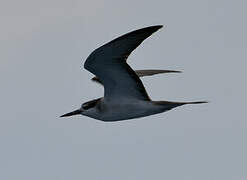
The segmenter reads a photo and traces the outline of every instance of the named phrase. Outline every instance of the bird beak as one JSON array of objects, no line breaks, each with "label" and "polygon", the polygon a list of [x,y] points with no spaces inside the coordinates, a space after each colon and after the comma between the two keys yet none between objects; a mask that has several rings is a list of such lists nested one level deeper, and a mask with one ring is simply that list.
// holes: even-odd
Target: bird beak
[{"label": "bird beak", "polygon": [[74,111],[73,111],[65,114],[59,117],[65,117],[70,116],[77,115],[81,113],[81,110],[79,109]]}]

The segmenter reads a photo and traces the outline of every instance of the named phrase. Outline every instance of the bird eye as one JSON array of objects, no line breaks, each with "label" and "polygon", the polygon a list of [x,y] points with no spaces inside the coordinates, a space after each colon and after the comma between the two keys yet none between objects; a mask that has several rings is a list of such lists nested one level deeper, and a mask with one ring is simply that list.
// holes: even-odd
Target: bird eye
[{"label": "bird eye", "polygon": [[90,107],[89,103],[84,103],[83,105],[82,103],[82,108],[85,110],[89,109]]},{"label": "bird eye", "polygon": [[95,99],[95,100],[90,101],[83,104],[82,103],[82,108],[85,110],[92,108],[95,106],[98,100],[99,99]]}]

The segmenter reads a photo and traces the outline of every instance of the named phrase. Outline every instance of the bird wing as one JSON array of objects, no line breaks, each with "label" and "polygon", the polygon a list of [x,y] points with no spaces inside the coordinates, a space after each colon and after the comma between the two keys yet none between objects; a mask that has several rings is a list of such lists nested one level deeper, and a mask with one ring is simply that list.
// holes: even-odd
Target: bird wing
[{"label": "bird wing", "polygon": [[[150,76],[158,74],[167,73],[181,73],[181,71],[169,70],[162,70],[152,69],[148,69],[146,70],[135,70],[135,74],[136,73],[138,77]],[[96,76],[91,79],[91,80],[102,85],[103,85],[101,81]]]},{"label": "bird wing", "polygon": [[181,71],[169,70],[160,70],[154,69],[151,69],[147,70],[135,70],[135,72],[139,77],[150,76],[158,74],[169,73],[181,73]]},{"label": "bird wing", "polygon": [[138,47],[141,43],[153,33],[162,27],[161,25],[143,28],[138,30],[136,30],[119,37],[100,47],[91,53],[84,64],[84,68],[97,76],[104,86],[104,98],[109,101],[118,101],[121,99],[129,99],[150,100],[150,99],[141,81],[137,75],[134,71],[126,62],[126,60],[133,50]]}]

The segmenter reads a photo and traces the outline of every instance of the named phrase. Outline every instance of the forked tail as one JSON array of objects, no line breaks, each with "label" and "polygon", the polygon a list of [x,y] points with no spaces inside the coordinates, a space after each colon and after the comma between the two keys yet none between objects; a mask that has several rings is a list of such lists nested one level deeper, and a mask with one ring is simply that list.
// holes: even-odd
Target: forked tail
[{"label": "forked tail", "polygon": [[209,103],[206,101],[201,101],[185,102],[179,102],[163,101],[153,101],[154,104],[159,106],[163,111],[170,110],[179,106],[180,106],[188,104],[196,104]]},{"label": "forked tail", "polygon": [[178,105],[192,104],[196,104],[209,103],[206,101],[199,101],[185,102],[179,102],[165,101],[153,101],[154,104],[161,105],[175,105],[180,106]]},{"label": "forked tail", "polygon": [[184,104],[197,104],[208,103],[208,101],[196,101],[192,102],[181,102]]}]

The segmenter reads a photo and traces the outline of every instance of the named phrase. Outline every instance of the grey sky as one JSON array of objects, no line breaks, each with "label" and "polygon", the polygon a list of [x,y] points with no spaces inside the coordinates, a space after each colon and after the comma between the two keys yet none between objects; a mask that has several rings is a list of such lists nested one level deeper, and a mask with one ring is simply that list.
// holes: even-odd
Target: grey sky
[{"label": "grey sky", "polygon": [[[89,179],[94,180],[134,180],[138,179],[201,180],[247,180],[247,148],[246,141],[247,137],[246,102],[247,98],[246,71],[247,64],[246,59],[247,45],[246,2],[239,0],[234,1],[226,0],[175,0],[139,1],[135,0],[115,1],[96,1],[92,0],[74,1],[43,0],[38,2],[27,0],[20,1],[14,0],[8,1],[0,0],[0,80],[1,84],[0,103],[1,110],[0,127],[0,179],[19,180]],[[184,106],[165,113],[135,120],[112,123],[104,123],[81,115],[63,120],[58,116],[79,107],[81,103],[103,95],[103,88],[89,80],[93,75],[83,69],[83,64],[90,52],[104,43],[132,30],[162,23],[165,27],[146,40],[130,57],[128,61],[134,69],[153,68],[181,70],[183,74],[171,74],[148,77],[142,79],[151,98],[155,100],[177,100],[181,101],[210,100],[209,104]]]}]

